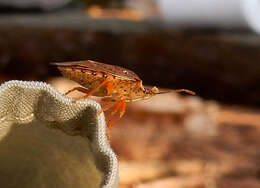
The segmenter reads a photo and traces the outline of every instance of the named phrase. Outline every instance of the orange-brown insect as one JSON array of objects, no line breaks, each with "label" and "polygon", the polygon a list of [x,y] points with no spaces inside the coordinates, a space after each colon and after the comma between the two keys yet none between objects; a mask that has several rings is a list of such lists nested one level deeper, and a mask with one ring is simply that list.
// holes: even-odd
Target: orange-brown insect
[{"label": "orange-brown insect", "polygon": [[[132,71],[118,66],[105,64],[89,60],[85,60],[87,61],[70,62],[52,63],[53,65],[57,65],[62,74],[66,77],[72,80],[77,82],[84,87],[75,87],[64,94],[66,95],[76,90],[84,93],[87,95],[74,99],[73,103],[79,100],[88,98],[90,95],[94,96],[103,97],[101,101],[109,103],[104,105],[101,111],[97,113],[96,117],[101,113],[108,110],[108,109],[113,108],[107,118],[108,122],[108,127],[109,129],[122,117],[125,112],[126,108],[126,102],[138,101],[139,100],[147,99],[155,95],[165,93],[172,92],[170,91],[159,91],[156,87],[150,88],[144,88],[142,84],[142,80]],[[194,92],[184,89],[174,90],[174,91],[179,92],[186,92],[190,94],[194,94]],[[119,110],[119,114],[113,122],[111,122],[112,118]]]}]

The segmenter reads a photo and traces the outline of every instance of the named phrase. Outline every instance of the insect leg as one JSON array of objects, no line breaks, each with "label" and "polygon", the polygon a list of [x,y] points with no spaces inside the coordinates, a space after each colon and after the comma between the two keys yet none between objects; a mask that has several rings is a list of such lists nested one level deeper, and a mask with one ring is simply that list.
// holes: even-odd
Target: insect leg
[{"label": "insect leg", "polygon": [[94,89],[88,92],[86,95],[75,99],[73,102],[75,102],[79,100],[88,98],[88,97],[94,93],[101,87],[109,82],[109,80],[105,79],[107,80],[105,80],[99,85]]},{"label": "insect leg", "polygon": [[195,95],[195,92],[191,91],[192,90],[182,89],[177,89],[173,91],[178,92],[183,92],[193,95]]},{"label": "insect leg", "polygon": [[118,110],[119,109],[121,104],[121,100],[117,100],[119,101],[115,102],[114,106],[109,115],[108,116],[108,120],[111,120],[113,116]]},{"label": "insect leg", "polygon": [[70,93],[74,91],[79,91],[83,93],[87,93],[90,91],[88,89],[81,87],[76,87],[72,89],[71,89],[64,94],[64,95],[68,95]]},{"label": "insect leg", "polygon": [[[97,118],[101,113],[106,111],[112,107],[112,106],[116,104],[113,103],[109,103],[105,105],[104,105],[100,111],[95,115],[95,118]],[[107,99],[102,99],[102,101],[109,102],[115,102],[113,100],[115,99],[109,98],[105,98]]]},{"label": "insect leg", "polygon": [[102,98],[101,101],[102,102],[116,102],[116,99],[111,97],[104,97],[106,98]]},{"label": "insect leg", "polygon": [[124,114],[126,110],[126,101],[124,100],[122,100],[122,103],[120,109],[120,117],[119,115],[120,119]]},{"label": "insect leg", "polygon": [[121,100],[119,106],[120,104],[119,110],[119,114],[115,120],[111,123],[109,123],[108,128],[109,129],[111,129],[121,118],[124,114],[126,110],[126,101],[125,100]]},{"label": "insect leg", "polygon": [[108,81],[106,85],[107,89],[107,95],[110,95],[112,91],[113,87],[113,85],[112,81],[109,81],[109,83]]},{"label": "insect leg", "polygon": [[109,125],[112,123],[110,123],[112,119],[112,118],[114,115],[119,109],[121,105],[121,100],[120,99],[116,101],[113,108],[107,117],[108,124],[107,125],[108,129],[109,129],[113,126]]}]

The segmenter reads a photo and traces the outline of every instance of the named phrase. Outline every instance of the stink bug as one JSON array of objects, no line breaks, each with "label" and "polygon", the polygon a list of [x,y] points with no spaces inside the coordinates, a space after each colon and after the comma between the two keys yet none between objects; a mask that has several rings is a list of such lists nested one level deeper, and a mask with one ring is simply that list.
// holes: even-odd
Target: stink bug
[{"label": "stink bug", "polygon": [[[102,97],[101,101],[108,103],[103,106],[101,111],[96,114],[96,117],[103,112],[109,110],[111,107],[112,109],[107,118],[108,124],[108,130],[124,115],[126,108],[126,103],[141,100],[148,99],[155,95],[160,94],[171,92],[173,91],[178,92],[185,92],[194,95],[195,93],[189,90],[183,89],[165,91],[161,91],[156,87],[151,88],[147,88],[143,87],[141,79],[132,71],[118,66],[100,63],[95,61],[88,60],[84,61],[70,62],[50,63],[56,65],[61,72],[63,76],[68,78],[78,83],[84,87],[76,87],[72,89],[65,93],[65,95],[77,90],[86,94],[84,96],[74,99],[73,102],[80,100],[85,99],[92,95],[93,96]],[[119,111],[119,114],[112,123],[113,116]]]}]

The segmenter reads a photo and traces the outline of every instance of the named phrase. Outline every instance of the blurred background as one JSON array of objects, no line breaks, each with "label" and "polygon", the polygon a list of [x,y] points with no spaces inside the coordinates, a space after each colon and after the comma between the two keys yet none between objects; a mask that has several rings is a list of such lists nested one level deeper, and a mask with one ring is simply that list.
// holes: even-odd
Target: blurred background
[{"label": "blurred background", "polygon": [[[88,59],[129,68],[138,74],[145,85],[171,89],[185,88],[197,92],[196,96],[186,96],[174,93],[156,96],[149,100],[129,104],[126,114],[111,131],[111,144],[119,159],[120,176],[119,188],[155,188],[159,187],[192,188],[260,188],[260,88],[258,84],[260,77],[260,0],[254,0],[188,0],[82,0],[0,0],[0,83],[10,80],[37,80],[48,82],[63,93],[78,84],[61,77],[56,67],[49,66],[50,62],[87,60]],[[73,96],[80,96],[79,92]]]}]

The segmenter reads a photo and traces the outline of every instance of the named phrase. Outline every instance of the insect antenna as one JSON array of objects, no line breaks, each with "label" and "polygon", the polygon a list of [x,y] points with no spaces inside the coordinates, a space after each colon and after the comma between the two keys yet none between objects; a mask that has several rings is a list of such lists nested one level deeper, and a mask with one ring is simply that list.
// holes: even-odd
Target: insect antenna
[{"label": "insect antenna", "polygon": [[172,90],[179,93],[182,92],[192,95],[196,95],[196,93],[190,90],[184,89],[179,89],[175,90]]},{"label": "insect antenna", "polygon": [[166,91],[160,91],[155,94],[163,94],[172,92],[172,90],[168,90]]},{"label": "insect antenna", "polygon": [[196,93],[190,90],[184,89],[177,89],[175,90],[170,90],[164,91],[160,91],[157,93],[155,94],[163,94],[173,92],[182,93],[182,92],[192,95],[196,95]]}]

